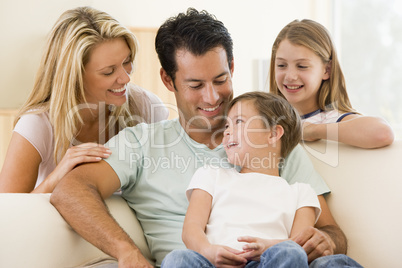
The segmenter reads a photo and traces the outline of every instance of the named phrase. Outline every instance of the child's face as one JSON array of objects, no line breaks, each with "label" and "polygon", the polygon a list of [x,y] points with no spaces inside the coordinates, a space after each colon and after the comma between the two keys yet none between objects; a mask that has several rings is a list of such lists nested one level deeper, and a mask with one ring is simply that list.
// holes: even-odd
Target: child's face
[{"label": "child's face", "polygon": [[329,79],[329,72],[327,69],[327,64],[324,64],[320,58],[311,50],[306,47],[292,44],[289,40],[285,39],[279,45],[276,56],[275,63],[275,76],[276,82],[280,91],[291,104],[298,110],[300,114],[305,114],[314,111],[318,109],[317,96],[319,89],[323,80]]},{"label": "child's face", "polygon": [[263,158],[271,157],[267,153],[270,130],[266,128],[263,117],[257,111],[252,101],[248,100],[244,100],[236,103],[229,111],[227,119],[226,129],[224,133],[223,144],[228,157],[229,162],[235,165],[254,170],[262,165],[266,165],[270,163],[271,159],[265,159]]}]

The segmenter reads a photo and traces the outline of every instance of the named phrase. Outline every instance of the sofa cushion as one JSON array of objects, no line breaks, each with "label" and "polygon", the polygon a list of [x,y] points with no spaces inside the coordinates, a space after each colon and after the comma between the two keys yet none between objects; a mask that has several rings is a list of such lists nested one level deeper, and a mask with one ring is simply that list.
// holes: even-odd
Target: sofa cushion
[{"label": "sofa cushion", "polygon": [[[107,260],[113,260],[111,257],[102,252],[82,238],[67,224],[58,212],[49,202],[50,194],[0,194],[0,243],[1,247],[0,254],[0,267],[39,267],[37,268],[72,267],[83,266]],[[111,213],[126,232],[130,235],[147,259],[152,263],[150,253],[141,228],[135,216],[125,201],[120,196],[114,195],[105,201]]]}]

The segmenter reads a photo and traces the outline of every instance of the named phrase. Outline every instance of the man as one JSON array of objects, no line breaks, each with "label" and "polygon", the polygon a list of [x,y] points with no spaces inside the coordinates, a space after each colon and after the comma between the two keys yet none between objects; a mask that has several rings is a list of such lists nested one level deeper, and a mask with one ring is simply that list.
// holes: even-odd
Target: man
[{"label": "man", "polygon": [[[224,25],[210,14],[190,9],[188,11],[168,20],[160,27],[156,39],[156,48],[162,67],[160,72],[161,78],[166,87],[175,94],[179,115],[178,119],[149,125],[143,124],[124,130],[107,143],[113,152],[107,160],[79,166],[69,173],[59,184],[52,195],[51,202],[71,226],[83,237],[108,254],[116,258],[120,267],[150,267],[133,242],[108,213],[102,200],[121,187],[123,196],[134,210],[142,226],[149,246],[158,266],[166,254],[177,248],[184,248],[181,238],[182,225],[188,204],[185,195],[186,188],[195,170],[206,163],[212,163],[227,166],[226,155],[221,144],[225,123],[225,112],[228,102],[233,98],[232,78],[234,67],[231,37]],[[294,239],[306,250],[310,261],[322,256],[346,252],[346,238],[334,220],[326,204],[323,194],[330,191],[320,177],[314,170],[310,161],[299,145],[287,158],[281,174],[290,184],[298,181],[310,183],[319,196],[322,212],[315,228],[306,229]]]}]

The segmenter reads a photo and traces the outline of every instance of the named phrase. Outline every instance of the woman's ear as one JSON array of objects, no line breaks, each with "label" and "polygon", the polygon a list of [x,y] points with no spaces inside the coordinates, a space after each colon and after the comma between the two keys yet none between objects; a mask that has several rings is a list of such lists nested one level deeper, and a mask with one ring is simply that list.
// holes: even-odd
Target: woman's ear
[{"label": "woman's ear", "polygon": [[174,83],[172,79],[162,67],[160,70],[160,73],[161,79],[163,83],[167,88],[169,91],[176,92]]},{"label": "woman's ear", "polygon": [[268,144],[273,144],[279,141],[283,135],[284,134],[284,130],[282,126],[281,125],[277,125],[272,127],[271,126],[271,131],[269,133],[268,140]]},{"label": "woman's ear", "polygon": [[330,77],[332,69],[332,61],[329,61],[325,66],[325,71],[322,79],[324,80],[328,80]]}]

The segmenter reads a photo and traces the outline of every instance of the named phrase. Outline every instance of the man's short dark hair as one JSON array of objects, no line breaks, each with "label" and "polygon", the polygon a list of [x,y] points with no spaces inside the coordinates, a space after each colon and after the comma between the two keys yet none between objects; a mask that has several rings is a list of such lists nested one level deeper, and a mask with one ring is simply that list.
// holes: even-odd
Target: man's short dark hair
[{"label": "man's short dark hair", "polygon": [[186,13],[180,13],[176,16],[168,19],[162,24],[157,33],[155,43],[155,47],[162,67],[172,79],[174,81],[177,70],[176,55],[177,50],[184,49],[197,56],[203,55],[212,49],[220,46],[225,49],[230,69],[233,57],[233,41],[227,29],[221,21],[217,20],[215,16],[210,14],[204,10],[200,12],[193,8],[189,8]]}]

